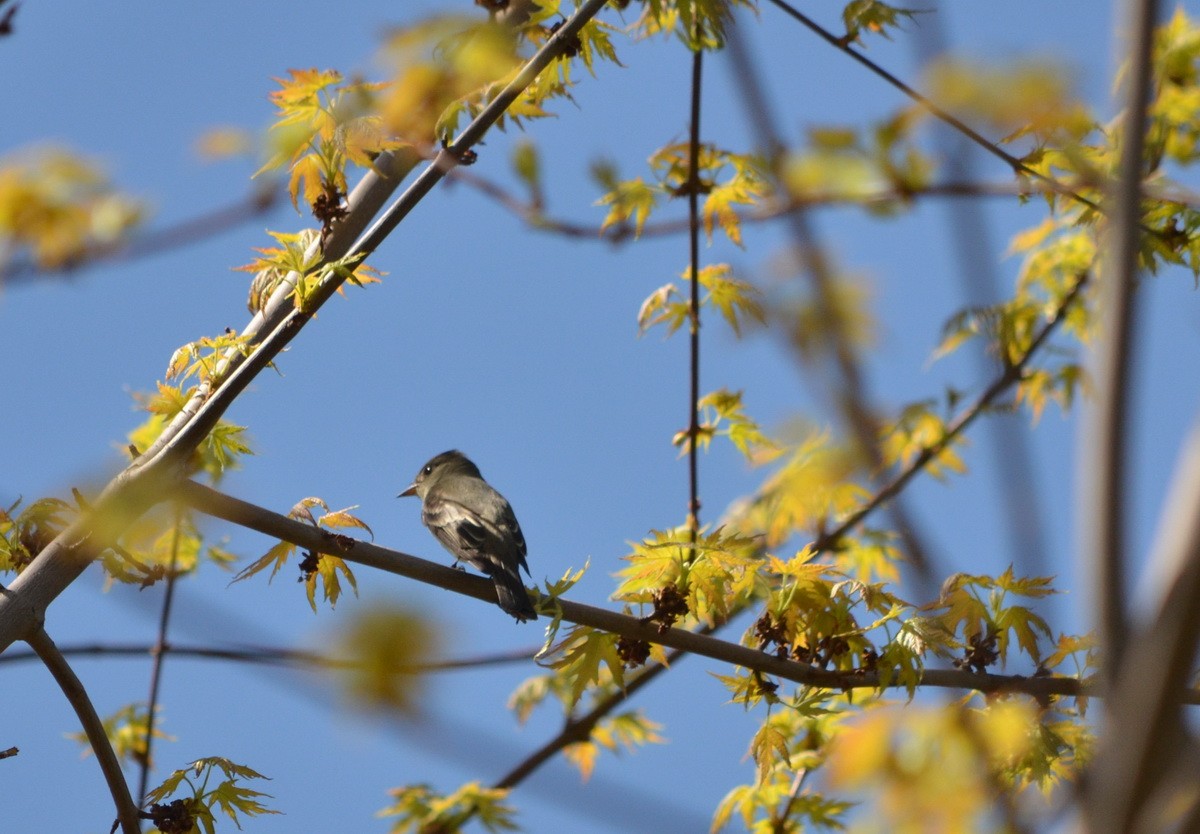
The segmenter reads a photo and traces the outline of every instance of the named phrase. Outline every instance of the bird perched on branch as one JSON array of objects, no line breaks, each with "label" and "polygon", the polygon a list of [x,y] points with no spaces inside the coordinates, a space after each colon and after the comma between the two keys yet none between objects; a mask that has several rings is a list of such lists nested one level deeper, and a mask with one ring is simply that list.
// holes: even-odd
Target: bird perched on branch
[{"label": "bird perched on branch", "polygon": [[422,521],[448,551],[456,557],[455,562],[465,561],[493,579],[500,607],[521,622],[537,618],[519,574],[521,567],[529,574],[526,562],[526,542],[509,502],[485,481],[476,465],[458,450],[451,450],[436,456],[426,463],[417,474],[412,484],[396,497],[417,495],[422,501]]}]

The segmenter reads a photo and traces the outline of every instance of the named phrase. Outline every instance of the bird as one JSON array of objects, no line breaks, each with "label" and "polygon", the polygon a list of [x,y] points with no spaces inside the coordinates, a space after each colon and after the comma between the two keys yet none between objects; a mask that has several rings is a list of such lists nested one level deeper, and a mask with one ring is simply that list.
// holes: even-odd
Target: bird
[{"label": "bird", "polygon": [[528,575],[526,540],[509,502],[484,480],[477,466],[459,450],[450,450],[433,457],[419,470],[411,485],[396,497],[417,496],[422,500],[422,521],[444,547],[455,556],[455,566],[463,560],[493,579],[500,608],[520,622],[538,619],[518,571],[523,568]]}]

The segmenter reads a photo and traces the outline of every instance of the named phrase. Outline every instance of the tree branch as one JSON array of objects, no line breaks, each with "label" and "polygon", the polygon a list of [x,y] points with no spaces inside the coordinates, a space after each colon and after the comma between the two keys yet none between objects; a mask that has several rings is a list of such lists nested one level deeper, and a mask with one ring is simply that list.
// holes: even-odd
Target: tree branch
[{"label": "tree branch", "polygon": [[[1058,193],[1056,189],[1037,182],[999,182],[952,179],[922,186],[909,186],[885,188],[869,194],[814,193],[789,196],[785,199],[765,202],[757,208],[741,212],[731,209],[740,225],[769,222],[795,212],[814,208],[855,206],[867,208],[910,203],[920,198],[1026,197],[1039,194]],[[451,181],[464,183],[505,208],[534,230],[582,240],[602,242],[617,246],[643,239],[687,233],[691,224],[687,217],[647,222],[639,231],[630,223],[620,223],[607,227],[548,215],[541,202],[524,200],[498,183],[463,168],[456,168],[447,175]],[[1168,187],[1147,187],[1146,196],[1186,208],[1200,209],[1200,195],[1176,185]],[[1076,188],[1081,186],[1061,182],[1063,188]],[[1095,183],[1082,183],[1089,187],[1095,187]]]},{"label": "tree branch", "polygon": [[[311,651],[271,647],[247,647],[243,648],[168,644],[159,649],[158,644],[78,644],[58,648],[63,657],[152,657],[157,653],[184,658],[205,659],[274,666],[293,665],[329,669],[361,669],[365,664]],[[474,657],[453,658],[441,661],[395,666],[392,670],[401,673],[421,674],[437,672],[467,670],[532,660],[538,649],[534,647]],[[0,656],[0,664],[35,660],[38,656],[35,652],[13,649]]]},{"label": "tree branch", "polygon": [[[835,379],[833,395],[835,412],[841,416],[859,453],[874,474],[884,470],[877,413],[858,359],[845,331],[842,312],[836,298],[835,276],[805,212],[797,210],[786,217],[793,244],[812,289],[816,318],[827,331]],[[769,171],[779,193],[788,193],[781,174],[784,147],[751,55],[737,27],[731,27],[728,36],[728,50],[756,141],[767,159]],[[926,549],[902,503],[894,501],[890,506],[892,520],[903,543],[908,558],[923,585],[933,587],[933,571]]]},{"label": "tree branch", "polygon": [[31,260],[0,267],[0,285],[32,280],[52,274],[70,277],[84,270],[110,263],[125,262],[183,247],[212,238],[261,216],[276,205],[281,194],[280,186],[276,183],[266,188],[260,188],[237,202],[179,222],[171,226],[139,234],[131,239],[92,248],[84,252],[69,263],[57,268],[40,267]]},{"label": "tree branch", "polygon": [[[190,480],[179,486],[177,497],[198,511],[303,547],[484,601],[494,606],[496,594],[490,580],[390,549],[320,529],[232,497]],[[881,676],[872,670],[832,671],[777,657],[758,650],[696,632],[672,628],[664,632],[636,617],[560,598],[551,603],[561,607],[565,621],[638,640],[707,657],[805,685],[833,689],[880,688]],[[1037,697],[1060,695],[1072,697],[1096,695],[1097,689],[1088,681],[1065,677],[1033,677],[979,673],[953,669],[925,669],[918,685],[954,689],[1022,693]],[[1183,693],[1188,703],[1200,703],[1200,691],[1188,689]],[[893,680],[886,687],[900,687],[904,685]]]},{"label": "tree branch", "polygon": [[177,576],[176,572],[182,515],[182,507],[176,505],[174,516],[174,529],[172,539],[170,561],[166,574],[164,594],[155,646],[152,652],[152,660],[147,703],[146,734],[146,746],[145,755],[140,762],[139,785],[137,796],[139,808],[145,803],[151,766],[155,719],[167,641],[167,635]]},{"label": "tree branch", "polygon": [[123,834],[140,834],[138,809],[134,803],[123,775],[119,761],[110,743],[101,721],[84,687],[46,632],[40,628],[28,637],[27,642],[49,670],[73,708],[103,773],[116,807],[118,821]]},{"label": "tree branch", "polygon": [[688,180],[687,188],[689,236],[688,243],[690,288],[689,301],[689,326],[688,495],[687,522],[691,546],[688,560],[693,561],[696,557],[696,546],[700,525],[700,507],[698,465],[700,425],[699,418],[700,383],[700,344],[701,310],[699,267],[700,251],[700,212],[699,208],[700,186],[699,173],[701,101],[703,60],[704,49],[697,47],[692,50],[689,133]]},{"label": "tree branch", "polygon": [[814,550],[827,551],[835,547],[841,538],[881,505],[903,490],[908,483],[944,450],[982,414],[986,412],[998,397],[1021,379],[1021,375],[1037,351],[1058,327],[1086,284],[1088,277],[1085,273],[1079,277],[1072,288],[1059,304],[1051,318],[1034,337],[1024,355],[1016,362],[1006,366],[1001,374],[968,406],[947,426],[943,435],[939,440],[922,449],[912,460],[861,507],[828,532],[823,532],[813,543]]},{"label": "tree branch", "polygon": [[1109,702],[1107,732],[1086,785],[1088,789],[1088,809],[1094,816],[1091,830],[1097,834],[1152,830],[1164,827],[1136,822],[1139,811],[1155,820],[1165,805],[1153,799],[1163,782],[1186,773],[1189,785],[1194,785],[1195,763],[1180,765],[1181,747],[1193,743],[1180,713],[1178,690],[1191,676],[1200,640],[1200,421],[1194,427],[1180,458],[1160,521],[1151,563],[1161,574],[1162,591],[1157,617],[1133,635]]},{"label": "tree branch", "polygon": [[1106,208],[1109,220],[1099,293],[1100,330],[1094,352],[1096,404],[1087,421],[1081,444],[1081,491],[1082,549],[1092,570],[1100,643],[1104,658],[1102,680],[1114,687],[1121,673],[1127,631],[1125,605],[1125,522],[1127,485],[1126,452],[1130,418],[1129,381],[1133,359],[1134,287],[1137,275],[1146,115],[1152,84],[1151,55],[1157,0],[1131,0],[1127,6],[1130,47],[1130,74],[1121,131],[1119,176]]},{"label": "tree branch", "polygon": [[852,48],[848,40],[836,36],[783,0],[768,0],[790,17],[800,23],[833,47],[847,55],[918,104],[936,118],[950,126],[990,154],[1000,159],[1017,171],[1042,183],[1053,192],[1069,198],[1091,209],[1102,211],[1099,204],[1052,178],[1035,170],[1013,155],[1007,152],[959,119],[941,108],[931,100],[874,61]]},{"label": "tree branch", "polygon": [[[171,421],[154,443],[108,484],[94,503],[94,510],[83,515],[45,547],[0,598],[0,651],[39,628],[46,609],[80,574],[97,554],[185,476],[190,456],[237,397],[263,369],[269,365],[346,279],[334,271],[315,289],[305,310],[296,310],[288,283],[299,278],[294,275],[280,286],[244,331],[254,348],[248,355],[232,349],[218,366],[213,383],[202,384],[176,418]],[[348,199],[348,215],[334,227],[324,246],[322,264],[373,252],[410,210],[429,192],[462,153],[478,142],[509,106],[549,63],[559,57],[583,24],[602,9],[606,0],[586,0],[525,65],[517,77],[476,116],[452,145],[441,153],[368,231],[361,232],[392,193],[407,170],[392,154],[381,154]]]}]

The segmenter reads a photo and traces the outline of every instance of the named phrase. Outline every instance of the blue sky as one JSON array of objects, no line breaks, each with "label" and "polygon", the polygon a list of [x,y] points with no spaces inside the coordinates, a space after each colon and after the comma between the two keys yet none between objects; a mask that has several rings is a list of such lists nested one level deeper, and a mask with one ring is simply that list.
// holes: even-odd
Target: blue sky
[{"label": "blue sky", "polygon": [[[306,495],[357,507],[380,543],[441,562],[448,558],[419,523],[418,505],[393,499],[427,458],[449,447],[463,448],[514,504],[527,538],[536,581],[592,563],[574,598],[605,605],[628,540],[684,520],[687,470],[669,441],[687,419],[686,340],[636,335],[637,307],[687,263],[683,237],[617,247],[538,233],[465,186],[439,186],[372,258],[385,282],[331,302],[281,359],[281,375],[264,374],[227,416],[248,427],[256,453],[222,485],[235,496],[282,511]],[[153,206],[152,228],[189,218],[247,194],[251,162],[205,163],[193,152],[196,137],[213,126],[266,127],[272,76],[311,66],[380,76],[377,50],[388,27],[439,10],[472,11],[471,3],[293,2],[244,3],[22,4],[13,37],[1,40],[0,151],[56,142],[97,158],[117,183]],[[0,293],[0,344],[5,384],[0,503],[95,486],[119,467],[124,434],[137,423],[129,392],[151,389],[179,344],[245,323],[246,274],[231,271],[269,241],[263,229],[290,231],[311,224],[285,204],[261,219],[187,249],[7,288]],[[339,692],[319,677],[171,659],[164,674],[165,731],[179,739],[156,748],[161,774],[203,755],[223,755],[267,774],[280,815],[247,822],[250,832],[388,830],[374,815],[392,786],[421,780],[447,791],[469,780],[493,781],[558,729],[560,717],[547,708],[520,728],[503,706],[508,693],[536,668],[519,666],[433,677],[422,718],[383,721],[342,710]],[[728,704],[712,663],[692,657],[633,703],[664,724],[669,744],[602,761],[587,786],[561,761],[547,767],[513,796],[527,831],[700,830],[724,792],[753,776],[743,756],[756,717]],[[879,330],[866,372],[879,401],[892,406],[980,383],[969,357],[929,363],[942,322],[963,303],[946,221],[955,204],[931,202],[887,221],[848,208],[818,213],[817,230],[840,264],[865,278]],[[359,570],[360,596],[313,616],[289,566],[270,587],[259,578],[227,588],[228,576],[210,567],[180,586],[171,637],[178,642],[320,646],[362,606],[385,602],[413,606],[438,622],[447,655],[470,656],[540,644],[540,626],[517,627],[488,605]],[[640,174],[655,147],[686,136],[688,56],[673,40],[617,45],[624,69],[607,65],[527,134],[541,149],[552,213],[599,224],[603,214],[586,167],[595,158],[612,159],[626,176]],[[0,763],[6,828],[106,832],[113,811],[96,766],[63,737],[77,722],[45,671],[31,663],[1,666],[7,719],[0,723],[0,748],[16,743],[22,754]],[[1144,283],[1134,409],[1133,555],[1145,552],[1177,447],[1199,401],[1192,369],[1200,321],[1191,275],[1170,270]],[[956,53],[980,59],[1053,58],[1069,68],[1080,94],[1108,116],[1113,12],[1106,2],[959,2],[940,14]],[[899,94],[768,7],[743,20],[789,139],[815,124],[864,124],[904,105]],[[908,500],[946,571],[995,572],[1014,560],[984,434],[976,432],[966,453],[971,477],[915,483]],[[1077,421],[1050,409],[1030,438],[1038,463],[1029,483],[1044,513],[1051,572],[1070,593],[1050,606],[1056,631],[1086,629],[1089,604],[1076,550]],[[748,411],[772,428],[798,416],[824,423],[819,403],[782,341],[761,333],[739,342],[715,322],[704,330],[702,389],[744,388]],[[162,589],[101,591],[103,577],[93,568],[52,606],[46,627],[57,643],[152,641]],[[102,714],[146,697],[148,660],[82,660],[76,667]],[[740,150],[750,141],[726,59],[707,62],[704,138]],[[701,463],[702,516],[710,521],[759,480],[735,452],[717,444]],[[765,283],[785,238],[778,228],[748,228],[744,252],[720,240],[703,253]],[[1011,234],[1042,219],[1042,203],[985,202],[1000,282],[1010,288],[1018,263],[1001,257]],[[920,21],[891,42],[872,38],[868,54],[909,81],[919,78],[912,41]],[[474,172],[507,183],[514,133],[489,135]],[[214,524],[207,529],[243,557],[257,557],[271,544],[261,537]],[[1002,167],[985,160],[978,167],[987,180],[1004,178]]]}]

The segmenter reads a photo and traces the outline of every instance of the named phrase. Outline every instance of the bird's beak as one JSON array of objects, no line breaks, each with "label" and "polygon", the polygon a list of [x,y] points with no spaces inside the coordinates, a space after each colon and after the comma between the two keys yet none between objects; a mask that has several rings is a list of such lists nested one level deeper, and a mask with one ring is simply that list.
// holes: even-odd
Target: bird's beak
[{"label": "bird's beak", "polygon": [[416,493],[416,484],[412,484],[403,491],[395,497],[405,497],[414,496]]}]

